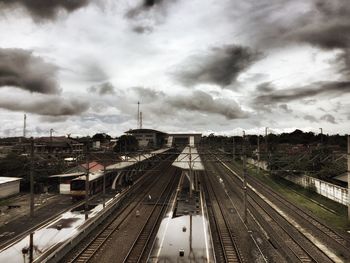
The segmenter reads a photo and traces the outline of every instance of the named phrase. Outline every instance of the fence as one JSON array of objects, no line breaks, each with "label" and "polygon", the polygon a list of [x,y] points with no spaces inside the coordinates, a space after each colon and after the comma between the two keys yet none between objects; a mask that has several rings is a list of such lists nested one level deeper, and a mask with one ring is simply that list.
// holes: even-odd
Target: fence
[{"label": "fence", "polygon": [[[300,176],[292,175],[283,175],[283,178],[305,188],[313,190],[319,194],[339,203],[346,205],[348,204],[348,189],[343,187],[338,186],[306,175],[298,175]],[[261,169],[267,170],[267,165],[265,161],[261,161],[259,165]],[[246,161],[250,164],[257,166],[258,162],[255,160],[250,158]]]}]

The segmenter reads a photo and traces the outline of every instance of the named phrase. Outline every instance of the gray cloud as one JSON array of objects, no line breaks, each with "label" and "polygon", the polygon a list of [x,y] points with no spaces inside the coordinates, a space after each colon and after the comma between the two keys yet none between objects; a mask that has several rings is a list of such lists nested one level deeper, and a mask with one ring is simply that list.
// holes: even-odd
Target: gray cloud
[{"label": "gray cloud", "polygon": [[223,45],[225,46],[211,48],[210,51],[203,55],[197,55],[189,58],[187,63],[181,67],[182,69],[174,73],[175,78],[181,83],[185,85],[190,85],[190,86],[203,83],[214,84],[221,86],[226,86],[234,82],[240,73],[246,70],[247,68],[261,57],[260,53],[254,51],[247,47],[232,45]]},{"label": "gray cloud", "polygon": [[189,96],[181,96],[171,97],[167,98],[167,101],[171,106],[180,110],[196,111],[199,112],[217,114],[221,115],[231,120],[231,119],[248,118],[248,113],[243,111],[240,107],[235,101],[226,99],[214,99],[207,93],[200,91],[195,91]]},{"label": "gray cloud", "polygon": [[334,116],[330,114],[326,114],[324,115],[319,119],[322,120],[323,120],[333,124],[337,124],[337,123]]},{"label": "gray cloud", "polygon": [[166,2],[163,0],[143,0],[142,3],[135,7],[130,9],[127,13],[126,16],[127,18],[132,19],[138,18],[144,12],[150,11],[153,8],[159,7]]},{"label": "gray cloud", "polygon": [[294,111],[290,109],[287,104],[282,104],[280,105],[279,106],[280,110],[281,109],[286,113],[291,113]]},{"label": "gray cloud", "polygon": [[41,57],[33,56],[31,51],[19,49],[6,49],[0,48],[0,86],[14,86],[28,91],[49,94],[56,94],[60,92],[56,79],[56,74],[58,69],[56,66],[46,62]]},{"label": "gray cloud", "polygon": [[69,13],[86,6],[93,1],[89,0],[0,0],[0,9],[10,8],[16,8],[21,7],[25,9],[32,16],[34,20],[38,21],[54,19],[57,17],[60,11],[65,11]]},{"label": "gray cloud", "polygon": [[137,94],[141,103],[149,103],[166,97],[165,93],[161,91],[157,91],[153,89],[141,87],[132,87],[131,89],[135,91]]},{"label": "gray cloud", "polygon": [[321,82],[316,82],[304,87],[279,90],[277,90],[272,86],[264,91],[254,99],[254,104],[263,105],[270,105],[281,102],[287,102],[299,99],[316,96],[317,95],[330,94],[334,96],[347,93],[350,93],[350,81],[319,81]]},{"label": "gray cloud", "polygon": [[319,121],[313,116],[309,115],[305,115],[303,118],[308,121],[313,122],[311,123],[316,122]]},{"label": "gray cloud", "polygon": [[103,95],[111,95],[115,94],[114,86],[109,82],[107,82],[97,85],[95,85],[89,88],[89,92],[94,93],[96,93],[102,96]]},{"label": "gray cloud", "polygon": [[78,99],[65,99],[61,97],[55,96],[35,96],[30,99],[20,98],[16,98],[6,97],[8,98],[0,97],[0,108],[6,109],[12,111],[19,111],[33,113],[40,115],[47,116],[63,116],[78,115],[86,111],[89,107],[89,103]]}]

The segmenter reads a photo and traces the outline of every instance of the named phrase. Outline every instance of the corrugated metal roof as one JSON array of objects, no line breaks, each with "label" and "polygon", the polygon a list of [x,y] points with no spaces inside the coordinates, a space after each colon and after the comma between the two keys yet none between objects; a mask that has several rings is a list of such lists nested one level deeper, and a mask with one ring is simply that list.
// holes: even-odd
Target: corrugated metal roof
[{"label": "corrugated metal roof", "polygon": [[197,150],[195,147],[190,147],[188,146],[184,148],[184,149],[179,155],[172,165],[180,168],[189,170],[190,168],[193,170],[204,170],[204,167],[201,160]]},{"label": "corrugated metal roof", "polygon": [[80,176],[85,174],[85,172],[76,172],[74,173],[59,174],[48,176],[51,178],[62,178],[69,177]]},{"label": "corrugated metal roof", "polygon": [[126,161],[119,162],[108,166],[107,165],[106,170],[121,170],[130,166],[134,165],[135,163],[143,161],[152,157],[158,154],[164,153],[165,152],[169,150],[169,148],[162,148],[164,149],[160,149],[147,154],[140,154],[136,156],[132,157],[128,157],[130,158]]},{"label": "corrugated metal roof", "polygon": [[3,184],[15,181],[21,180],[23,178],[11,177],[0,177],[0,184]]}]

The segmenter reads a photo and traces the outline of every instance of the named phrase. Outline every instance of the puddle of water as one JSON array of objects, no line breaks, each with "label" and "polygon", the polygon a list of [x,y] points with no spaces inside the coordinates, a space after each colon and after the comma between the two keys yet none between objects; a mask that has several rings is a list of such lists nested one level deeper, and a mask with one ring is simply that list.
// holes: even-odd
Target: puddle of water
[{"label": "puddle of water", "polygon": [[[0,251],[0,262],[30,262],[29,254],[31,249],[32,251],[34,261],[40,257],[44,253],[64,242],[78,233],[86,221],[84,212],[82,213],[81,207],[67,212],[61,215],[55,220],[35,231],[32,236],[33,243],[30,245],[30,235],[28,235],[16,243]],[[103,210],[103,204],[89,205],[90,210],[88,214],[89,219],[93,218]],[[106,206],[112,202],[120,194],[118,194],[113,198],[106,200]],[[82,209],[84,209],[83,205]]]}]

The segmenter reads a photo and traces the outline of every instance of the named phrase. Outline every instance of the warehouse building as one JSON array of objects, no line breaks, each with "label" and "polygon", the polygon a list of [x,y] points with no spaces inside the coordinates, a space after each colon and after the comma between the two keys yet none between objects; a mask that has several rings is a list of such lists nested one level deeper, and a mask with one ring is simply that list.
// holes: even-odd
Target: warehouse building
[{"label": "warehouse building", "polygon": [[0,198],[5,198],[14,195],[18,194],[20,191],[20,182],[21,178],[11,177],[0,177]]}]

